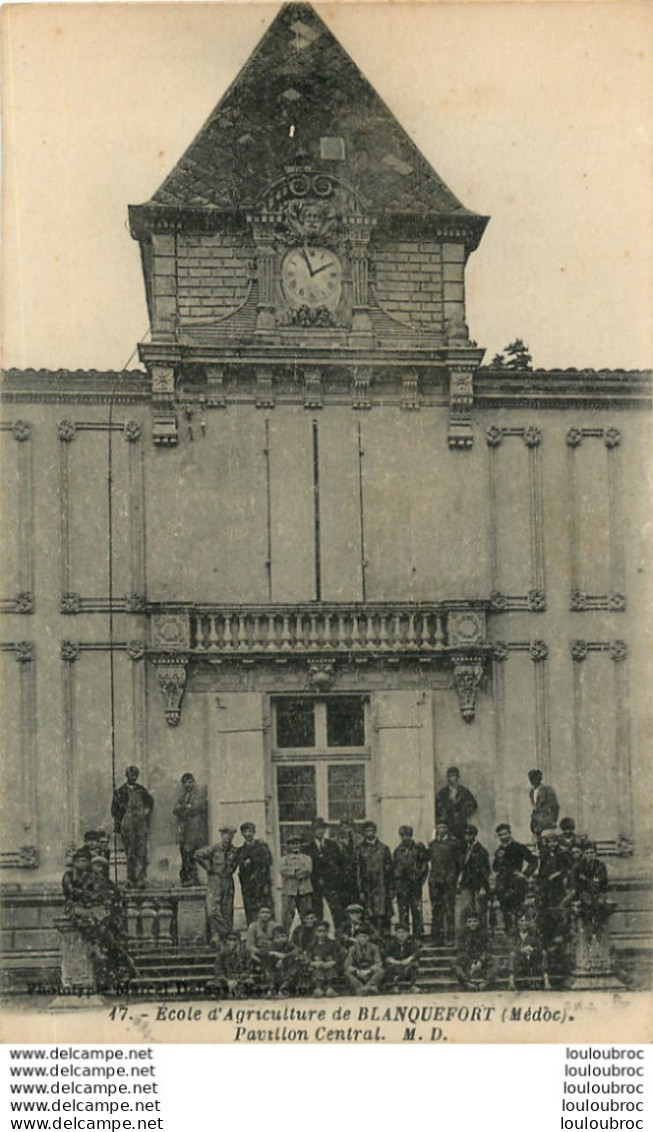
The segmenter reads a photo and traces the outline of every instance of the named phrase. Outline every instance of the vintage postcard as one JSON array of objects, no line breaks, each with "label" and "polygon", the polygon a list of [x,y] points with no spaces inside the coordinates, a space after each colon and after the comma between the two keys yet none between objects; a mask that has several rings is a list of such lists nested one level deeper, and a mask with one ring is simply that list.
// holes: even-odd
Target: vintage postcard
[{"label": "vintage postcard", "polygon": [[2,837],[0,865],[4,1041],[290,1043],[644,1041],[651,1038],[651,587],[652,13],[644,3],[9,4],[2,11],[4,180],[2,458]]}]

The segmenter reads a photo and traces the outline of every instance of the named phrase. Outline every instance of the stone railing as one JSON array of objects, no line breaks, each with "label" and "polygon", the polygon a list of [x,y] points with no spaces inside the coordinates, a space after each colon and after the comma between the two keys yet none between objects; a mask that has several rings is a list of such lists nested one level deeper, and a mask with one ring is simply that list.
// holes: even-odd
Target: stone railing
[{"label": "stone railing", "polygon": [[156,650],[189,652],[194,655],[295,654],[431,654],[486,645],[486,602],[415,603],[389,603],[351,604],[306,603],[299,605],[228,605],[216,607],[194,606],[188,609],[152,610],[150,647]]},{"label": "stone railing", "polygon": [[128,940],[130,945],[135,943],[150,947],[154,946],[163,948],[172,946],[176,941],[176,901],[163,894],[156,897],[129,895],[125,902],[126,924]]}]

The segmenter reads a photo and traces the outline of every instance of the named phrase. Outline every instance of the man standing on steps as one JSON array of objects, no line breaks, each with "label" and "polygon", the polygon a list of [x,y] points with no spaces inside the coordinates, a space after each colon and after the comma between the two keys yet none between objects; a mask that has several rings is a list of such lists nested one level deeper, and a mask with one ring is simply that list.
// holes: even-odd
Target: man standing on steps
[{"label": "man standing on steps", "polygon": [[436,824],[436,836],[429,846],[430,867],[429,880],[429,891],[432,913],[431,935],[433,943],[437,946],[450,945],[454,943],[455,927],[455,902],[456,886],[459,870],[459,852],[457,843],[453,840],[445,823],[441,821]]},{"label": "man standing on steps", "polygon": [[399,829],[400,842],[393,852],[397,906],[399,922],[409,928],[409,916],[412,921],[413,936],[420,939],[423,934],[422,891],[428,872],[429,853],[421,842],[415,842],[413,838],[413,826],[403,825]]},{"label": "man standing on steps", "polygon": [[120,834],[126,854],[128,887],[144,888],[147,869],[147,855],[150,821],[154,805],[154,800],[151,794],[137,781],[140,773],[139,768],[132,765],[125,769],[126,782],[116,789],[113,796],[111,810],[115,831]]},{"label": "man standing on steps", "polygon": [[184,773],[181,779],[181,785],[173,811],[178,820],[178,833],[181,861],[180,879],[183,886],[199,885],[195,853],[208,844],[208,800],[206,787],[198,785],[192,773]]},{"label": "man standing on steps", "polygon": [[529,886],[528,881],[537,870],[538,860],[529,848],[513,840],[510,824],[501,822],[495,829],[500,843],[494,857],[493,870],[496,875],[495,890],[502,911],[504,930],[508,934],[514,930]]},{"label": "man standing on steps", "polygon": [[243,837],[243,844],[238,850],[238,872],[247,924],[251,924],[257,918],[260,908],[265,905],[273,909],[271,877],[272,854],[266,842],[256,839],[256,825],[248,821],[241,824],[240,831]]},{"label": "man standing on steps", "polygon": [[357,858],[362,902],[372,925],[382,936],[389,933],[393,908],[392,903],[394,895],[394,870],[392,857],[389,847],[378,840],[376,823],[372,821],[366,821],[363,826],[363,840],[358,849]]},{"label": "man standing on steps", "polygon": [[436,795],[435,811],[436,825],[443,822],[446,826],[449,834],[449,839],[457,845],[461,860],[465,849],[465,830],[469,821],[478,808],[478,804],[471,791],[460,783],[460,772],[456,766],[450,766],[447,771],[446,777],[447,783]]},{"label": "man standing on steps", "polygon": [[487,897],[490,886],[490,861],[488,852],[477,839],[478,828],[470,823],[465,830],[465,850],[458,879],[459,907],[459,925],[462,931],[467,913],[470,909],[478,914],[481,923],[486,924]]},{"label": "man standing on steps", "polygon": [[313,886],[313,909],[319,922],[324,919],[324,904],[326,900],[333,920],[334,928],[338,930],[344,914],[341,892],[342,886],[342,864],[340,850],[336,842],[326,837],[327,824],[323,818],[317,818],[313,823],[311,840],[303,846],[302,852],[311,858],[313,866],[311,877]]},{"label": "man standing on steps", "polygon": [[206,902],[212,943],[225,940],[233,927],[234,885],[233,875],[238,864],[238,852],[232,844],[236,832],[235,828],[226,826],[220,829],[221,841],[198,851],[195,855],[195,860],[208,874]]},{"label": "man standing on steps", "polygon": [[532,808],[530,823],[531,831],[539,844],[543,830],[554,829],[557,824],[559,812],[559,806],[555,790],[550,786],[543,783],[543,772],[538,769],[533,769],[527,774],[530,784],[529,797]]}]

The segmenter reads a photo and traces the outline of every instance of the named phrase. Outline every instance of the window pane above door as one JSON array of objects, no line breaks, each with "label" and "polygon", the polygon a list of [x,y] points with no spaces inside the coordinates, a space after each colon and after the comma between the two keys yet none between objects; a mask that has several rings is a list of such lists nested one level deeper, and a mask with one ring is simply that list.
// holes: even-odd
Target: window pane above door
[{"label": "window pane above door", "polygon": [[317,816],[316,774],[314,766],[310,765],[277,766],[277,792],[279,819],[281,823],[301,823],[313,821]]},{"label": "window pane above door", "polygon": [[290,699],[279,699],[276,703],[276,720],[277,748],[314,748],[316,740],[314,706],[313,701],[305,699],[294,700]]},{"label": "window pane above door", "polygon": [[347,819],[354,821],[361,821],[365,819],[366,813],[365,782],[365,766],[358,764],[334,764],[328,766],[328,815],[330,821],[340,821]]},{"label": "window pane above door", "polygon": [[337,697],[326,702],[327,747],[363,747],[365,743],[365,725],[364,702],[361,697]]}]

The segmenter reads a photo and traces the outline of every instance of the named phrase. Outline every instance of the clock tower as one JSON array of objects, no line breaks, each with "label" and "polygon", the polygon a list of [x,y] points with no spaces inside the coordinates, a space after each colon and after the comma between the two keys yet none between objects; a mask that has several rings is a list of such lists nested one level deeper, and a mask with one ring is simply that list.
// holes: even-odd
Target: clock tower
[{"label": "clock tower", "polygon": [[131,232],[141,246],[152,338],[139,349],[152,381],[154,442],[159,445],[178,444],[180,392],[204,395],[208,404],[248,392],[262,405],[307,392],[371,405],[376,394],[387,401],[418,403],[421,396],[444,398],[449,406],[448,445],[455,448],[470,448],[474,374],[484,353],[470,340],[465,317],[464,270],[468,256],[477,247],[487,220],[467,210],[444,184],[320,18],[309,5],[290,4],[283,7],[251,57],[173,171],[148,203],[130,208]]}]

